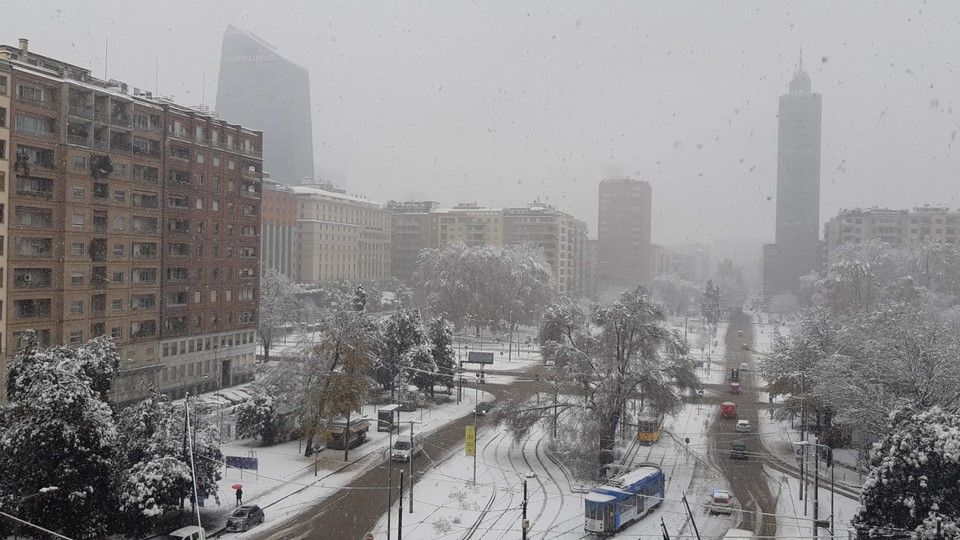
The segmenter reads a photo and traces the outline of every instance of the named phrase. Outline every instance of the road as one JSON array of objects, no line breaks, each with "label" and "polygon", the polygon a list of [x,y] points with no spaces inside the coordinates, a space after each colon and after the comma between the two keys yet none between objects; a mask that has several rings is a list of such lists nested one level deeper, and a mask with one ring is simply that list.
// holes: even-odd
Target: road
[{"label": "road", "polygon": [[[320,501],[313,507],[285,525],[273,531],[267,538],[272,539],[360,539],[373,528],[376,522],[387,510],[387,494],[382,488],[387,487],[388,465],[386,458],[378,465],[365,472],[334,495]],[[419,478],[452,452],[463,450],[464,427],[474,421],[471,413],[439,428],[424,439],[424,453],[414,459],[413,466],[415,480]],[[542,366],[534,366],[521,373],[526,375],[508,385],[487,383],[480,388],[492,394],[498,401],[507,397],[534,396],[538,385],[530,380]],[[394,464],[393,471],[394,497],[396,493],[400,465],[407,472],[409,464]],[[483,418],[480,419],[478,439],[484,435]],[[464,385],[464,392],[471,392],[474,388]],[[405,483],[410,482],[407,476]],[[416,485],[414,491],[416,497]]]},{"label": "road", "polygon": [[[711,457],[720,467],[741,507],[748,511],[743,513],[740,527],[756,531],[762,536],[776,536],[776,500],[770,490],[761,457],[764,450],[756,434],[759,424],[758,390],[755,375],[756,365],[748,348],[752,350],[754,340],[752,318],[744,312],[736,311],[731,314],[725,337],[725,365],[728,380],[732,369],[739,368],[744,361],[751,367],[745,372],[741,371],[742,394],[729,394],[729,384],[725,385],[721,401],[734,401],[737,405],[737,419],[724,419],[718,414],[710,428],[711,448]],[[746,442],[748,460],[734,460],[729,457],[733,440]],[[736,420],[750,420],[753,432],[748,434],[735,432]],[[763,514],[758,532],[756,510],[758,506]]]}]

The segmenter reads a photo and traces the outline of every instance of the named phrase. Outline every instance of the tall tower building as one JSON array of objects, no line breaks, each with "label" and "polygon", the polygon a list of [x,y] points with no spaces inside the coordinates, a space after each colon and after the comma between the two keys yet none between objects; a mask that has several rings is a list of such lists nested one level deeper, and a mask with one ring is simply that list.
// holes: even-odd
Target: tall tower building
[{"label": "tall tower building", "polygon": [[602,179],[599,190],[598,227],[598,255],[601,286],[621,288],[631,287],[639,283],[649,285],[653,270],[653,253],[651,243],[652,192],[649,183],[628,178]]},{"label": "tall tower building", "polygon": [[263,132],[263,153],[264,169],[270,173],[273,180],[285,184],[313,183],[314,173],[311,109],[310,103],[309,74],[306,69],[278,55],[274,48],[256,36],[229,25],[223,38],[216,108],[218,112],[236,122]]},{"label": "tall tower building", "polygon": [[[777,265],[778,288],[788,291],[795,291],[799,286],[799,277],[818,269],[820,265],[819,232],[820,177],[821,159],[821,120],[822,98],[820,94],[811,92],[811,83],[808,75],[802,70],[802,59],[789,85],[789,92],[779,97],[778,163],[777,174],[776,240],[778,257],[772,257],[769,263]],[[768,290],[769,293],[784,292]]]}]

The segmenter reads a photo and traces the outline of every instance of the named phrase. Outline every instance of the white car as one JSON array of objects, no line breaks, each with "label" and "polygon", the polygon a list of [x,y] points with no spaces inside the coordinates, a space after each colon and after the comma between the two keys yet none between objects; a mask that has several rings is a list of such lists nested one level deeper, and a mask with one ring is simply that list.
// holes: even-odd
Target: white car
[{"label": "white car", "polygon": [[412,449],[410,440],[401,438],[395,442],[391,451],[391,459],[396,462],[406,462],[423,452],[423,439],[421,435],[415,435],[413,441]]},{"label": "white car", "polygon": [[738,420],[736,424],[735,431],[739,433],[747,433],[751,432],[751,428],[752,428],[751,424],[749,420]]},{"label": "white car", "polygon": [[726,490],[715,489],[711,495],[709,505],[709,512],[711,515],[716,514],[733,514],[733,504],[732,495]]},{"label": "white car", "polygon": [[743,371],[749,371],[749,369],[750,367],[748,362],[741,362],[740,366],[740,370]]}]

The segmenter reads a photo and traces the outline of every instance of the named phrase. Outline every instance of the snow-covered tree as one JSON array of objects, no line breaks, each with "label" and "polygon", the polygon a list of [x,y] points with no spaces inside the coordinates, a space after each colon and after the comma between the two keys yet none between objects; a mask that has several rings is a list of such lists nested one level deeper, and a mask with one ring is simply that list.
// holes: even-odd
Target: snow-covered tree
[{"label": "snow-covered tree", "polygon": [[259,437],[265,447],[273,445],[283,430],[281,418],[278,413],[274,397],[262,391],[259,391],[235,407],[237,433],[242,437]]},{"label": "snow-covered tree", "polygon": [[184,483],[184,473],[190,474],[190,461],[185,430],[185,407],[190,406],[193,449],[198,492],[212,497],[219,504],[218,483],[222,476],[223,460],[216,427],[205,422],[192,400],[174,403],[164,396],[156,394],[120,411],[118,419],[118,459],[117,490],[127,527],[149,528],[157,517],[180,508],[184,500],[192,500],[193,490],[192,479]]},{"label": "snow-covered tree", "polygon": [[[576,425],[579,432],[595,434],[598,442],[596,462],[602,475],[603,467],[612,462],[617,430],[623,420],[629,401],[639,398],[648,410],[661,414],[675,410],[680,406],[682,389],[696,385],[697,380],[682,337],[666,328],[662,309],[641,286],[624,292],[613,303],[596,306],[593,310],[591,324],[584,324],[571,332],[559,332],[562,341],[548,340],[542,350],[545,358],[554,362],[558,388],[576,388],[575,394],[556,404],[556,411],[568,425]],[[553,416],[555,404],[536,406],[529,403],[512,403],[499,409],[516,437],[523,437],[532,426]],[[568,305],[561,311],[570,311]],[[581,320],[574,316],[568,320]]]},{"label": "snow-covered tree", "polygon": [[717,270],[714,279],[722,294],[720,301],[721,307],[725,310],[729,310],[739,308],[746,302],[749,292],[744,280],[741,267],[729,259],[723,259],[717,266]]},{"label": "snow-covered tree", "polygon": [[462,243],[454,243],[441,250],[425,250],[421,252],[415,277],[421,301],[431,311],[458,323],[469,323],[479,333],[481,327],[498,327],[504,322],[515,324],[534,320],[549,301],[552,293],[551,271],[539,249],[528,245],[494,246],[468,246]]},{"label": "snow-covered tree", "polygon": [[721,293],[719,288],[712,280],[708,280],[705,286],[702,294],[701,307],[701,314],[707,324],[716,325],[719,323],[721,315]]},{"label": "snow-covered tree", "polygon": [[456,356],[453,344],[453,328],[443,317],[437,317],[430,320],[427,329],[427,337],[430,344],[431,355],[436,366],[435,384],[439,383],[446,387],[448,392],[452,391],[456,369]]},{"label": "snow-covered tree", "polygon": [[408,353],[415,348],[426,343],[427,339],[420,316],[418,311],[402,307],[398,307],[385,318],[381,324],[380,333],[380,342],[379,361],[376,373],[378,382],[385,388],[390,388],[391,398],[395,397],[395,392],[398,378],[406,375],[405,368],[409,367],[410,357]]},{"label": "snow-covered tree", "polygon": [[290,323],[299,322],[305,322],[307,308],[300,296],[306,291],[301,285],[293,282],[283,274],[273,269],[268,269],[263,272],[260,282],[258,322],[257,331],[263,351],[263,359],[267,362],[270,358],[270,350],[274,341],[277,330]]},{"label": "snow-covered tree", "polygon": [[544,310],[538,338],[540,345],[543,346],[550,342],[574,344],[574,335],[583,329],[587,316],[577,303],[567,298],[562,298]]},{"label": "snow-covered tree", "polygon": [[[960,416],[956,409],[949,412],[935,406],[926,410],[907,408],[891,414],[887,435],[876,444],[870,454],[870,473],[863,487],[861,498],[862,508],[853,521],[859,538],[883,538],[915,536],[921,538],[960,538],[957,526],[960,521]],[[938,519],[941,536],[936,537]]]},{"label": "snow-covered tree", "polygon": [[694,283],[685,279],[676,273],[660,274],[651,281],[650,291],[657,300],[669,309],[670,313],[680,316],[687,314],[696,307],[700,297],[699,287]]},{"label": "snow-covered tree", "polygon": [[115,349],[102,340],[76,350],[64,347],[38,348],[34,339],[29,339],[30,344],[15,356],[10,365],[9,402],[0,412],[0,507],[26,520],[42,523],[53,530],[72,537],[104,536],[113,522],[111,480],[115,465],[114,447],[118,438],[112,411],[97,389],[104,377],[112,376],[118,361]]},{"label": "snow-covered tree", "polygon": [[425,342],[412,348],[405,353],[406,358],[404,362],[407,367],[407,373],[404,379],[418,388],[421,392],[428,391],[433,395],[433,387],[436,379],[437,367],[432,355],[430,346]]},{"label": "snow-covered tree", "polygon": [[362,283],[355,288],[353,297],[352,306],[355,311],[363,311],[366,307],[368,298],[367,293]]},{"label": "snow-covered tree", "polygon": [[769,307],[770,312],[777,314],[782,318],[796,313],[800,307],[797,297],[790,293],[783,293],[772,296],[770,299],[768,309]]},{"label": "snow-covered tree", "polygon": [[367,313],[345,309],[324,313],[321,323],[322,332],[320,342],[314,346],[306,357],[302,369],[302,397],[298,405],[302,426],[306,431],[305,456],[312,456],[314,439],[325,432],[334,418],[358,407],[366,402],[371,386],[369,375],[373,370],[376,353],[380,349],[377,325]]}]

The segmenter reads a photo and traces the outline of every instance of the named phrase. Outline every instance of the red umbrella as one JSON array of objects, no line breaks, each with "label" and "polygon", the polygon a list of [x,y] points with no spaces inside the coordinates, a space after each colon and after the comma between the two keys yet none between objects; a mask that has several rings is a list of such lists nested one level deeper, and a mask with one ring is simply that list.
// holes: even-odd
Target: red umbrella
[{"label": "red umbrella", "polygon": [[233,490],[234,489],[240,489],[242,488],[242,484],[236,483],[231,486]]}]

